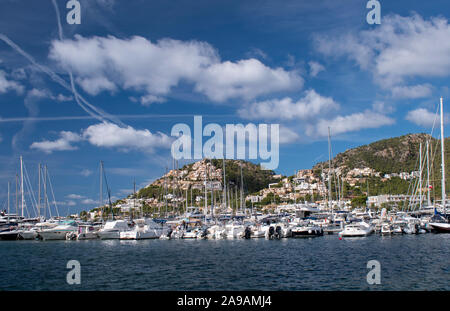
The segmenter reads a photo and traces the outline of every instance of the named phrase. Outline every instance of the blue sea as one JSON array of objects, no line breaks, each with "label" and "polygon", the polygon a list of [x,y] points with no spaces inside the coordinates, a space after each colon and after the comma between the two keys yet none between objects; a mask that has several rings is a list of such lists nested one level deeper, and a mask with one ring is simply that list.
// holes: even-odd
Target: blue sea
[{"label": "blue sea", "polygon": [[[0,241],[0,290],[36,290],[40,291],[57,290],[196,290],[294,290],[450,290],[450,234],[425,234],[384,237],[374,235],[364,238],[340,239],[335,235],[306,239],[267,240],[263,239],[241,240],[185,240],[99,241]],[[68,285],[66,278],[68,271],[67,262],[71,260],[79,261],[81,268],[81,284]],[[378,260],[381,266],[381,284],[368,285],[366,277],[370,270],[367,266],[369,260]]]}]

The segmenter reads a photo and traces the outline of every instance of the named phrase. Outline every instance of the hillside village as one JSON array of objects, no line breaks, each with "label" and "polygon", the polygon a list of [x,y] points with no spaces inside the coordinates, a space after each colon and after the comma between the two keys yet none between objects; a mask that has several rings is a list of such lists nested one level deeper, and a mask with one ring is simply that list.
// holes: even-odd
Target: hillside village
[{"label": "hillside village", "polygon": [[[210,209],[212,205],[217,209],[235,212],[247,208],[253,208],[262,212],[272,211],[276,208],[280,209],[291,204],[310,202],[323,205],[330,204],[329,193],[331,189],[331,203],[338,208],[349,208],[359,206],[367,206],[375,208],[386,207],[398,207],[408,201],[418,199],[409,192],[410,184],[418,180],[420,173],[417,169],[401,171],[402,163],[411,163],[418,156],[414,149],[418,147],[417,142],[429,138],[426,134],[412,134],[348,150],[338,155],[333,159],[331,172],[327,162],[319,163],[311,169],[298,170],[291,176],[278,175],[271,171],[263,171],[256,165],[247,161],[226,160],[226,198],[224,192],[222,160],[212,160],[204,159],[177,169],[176,166],[151,184],[126,198],[116,201],[113,207],[124,213],[142,211],[153,214],[171,213],[196,209],[201,212],[205,209],[205,183],[207,197],[206,208]],[[385,159],[395,168],[392,172],[386,171],[383,157],[396,156],[391,152],[385,152],[378,147],[392,149],[391,143],[397,144],[399,140],[403,148],[408,148],[410,156],[397,161]],[[355,152],[359,150],[366,150],[374,146],[378,149],[370,153],[369,159],[374,165],[369,166],[363,152]],[[422,193],[424,195],[433,188],[433,201],[436,195],[434,188],[423,183]],[[360,159],[359,167],[353,167],[347,164],[355,162],[354,157]],[[91,210],[92,217],[98,216],[102,209]],[[381,160],[377,158],[375,162],[370,157],[376,153]],[[381,165],[383,170],[373,168]],[[408,164],[404,168],[415,168]],[[331,185],[327,182],[330,174]],[[243,173],[241,186],[241,168]],[[438,180],[434,180],[434,184],[438,184]]]}]

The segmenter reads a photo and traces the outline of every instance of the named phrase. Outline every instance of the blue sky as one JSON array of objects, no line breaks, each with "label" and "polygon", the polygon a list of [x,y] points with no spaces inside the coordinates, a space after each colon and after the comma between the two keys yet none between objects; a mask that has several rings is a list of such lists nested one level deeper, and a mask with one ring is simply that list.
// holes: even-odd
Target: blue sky
[{"label": "blue sky", "polygon": [[[69,25],[66,21],[66,0],[56,0],[60,16],[62,41],[59,36],[57,15],[52,0],[38,1],[0,0],[0,84],[0,204],[4,205],[8,180],[12,182],[18,170],[19,156],[23,155],[31,183],[37,183],[37,163],[47,163],[61,214],[94,208],[98,195],[98,162],[103,159],[114,199],[130,194],[134,178],[140,187],[163,174],[166,165],[171,167],[170,148],[172,126],[180,122],[192,125],[194,115],[202,115],[204,123],[275,123],[281,126],[280,164],[277,172],[290,175],[297,169],[305,169],[327,158],[327,127],[331,126],[333,154],[380,139],[416,132],[430,133],[440,95],[449,98],[450,56],[449,1],[381,1],[382,15],[380,26],[366,23],[366,0],[278,1],[153,1],[81,0],[81,25]],[[8,38],[35,60],[34,64],[6,42]],[[71,89],[69,71],[80,98],[78,104]]]}]

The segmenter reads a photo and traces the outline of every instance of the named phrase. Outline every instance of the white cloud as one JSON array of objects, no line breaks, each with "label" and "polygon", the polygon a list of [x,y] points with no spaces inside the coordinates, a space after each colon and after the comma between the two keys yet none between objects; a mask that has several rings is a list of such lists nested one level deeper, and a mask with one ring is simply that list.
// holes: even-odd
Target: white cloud
[{"label": "white cloud", "polygon": [[81,136],[75,133],[66,131],[62,131],[60,134],[60,138],[54,141],[49,141],[47,140],[39,142],[34,142],[29,148],[41,150],[46,153],[51,153],[54,151],[66,151],[75,150],[78,148],[72,145],[72,143],[81,141],[82,140]]},{"label": "white cloud", "polygon": [[130,126],[124,127],[120,127],[111,123],[105,122],[90,126],[83,131],[83,137],[90,143],[95,146],[99,147],[114,148],[114,147],[119,148],[124,151],[134,149],[152,152],[155,147],[168,147],[171,145],[172,139],[161,132],[153,133],[146,129],[142,130],[137,130]]},{"label": "white cloud", "polygon": [[371,71],[379,84],[385,87],[401,84],[407,79],[421,77],[446,77],[450,75],[450,40],[450,26],[447,19],[443,17],[433,17],[428,20],[423,19],[420,15],[415,14],[406,18],[398,15],[390,15],[384,16],[381,25],[358,33],[334,37],[316,36],[316,46],[318,51],[328,56],[346,56],[354,61],[363,69]]},{"label": "white cloud", "polygon": [[120,39],[112,36],[86,38],[76,34],[75,40],[53,41],[50,51],[49,57],[65,68],[69,69],[76,74],[78,82],[85,91],[94,95],[104,90],[114,91],[118,88],[129,89],[146,92],[146,95],[161,96],[167,95],[171,90],[182,82],[187,82],[193,85],[195,90],[205,95],[212,100],[220,102],[235,98],[251,99],[258,96],[275,92],[300,89],[303,84],[303,80],[296,71],[286,71],[281,68],[272,69],[255,59],[247,59],[234,62],[227,61],[221,62],[217,52],[212,46],[205,42],[164,39],[154,43],[142,37],[136,36],[129,39]]},{"label": "white cloud", "polygon": [[[97,147],[116,148],[121,151],[139,150],[151,153],[157,148],[161,147],[166,148],[170,147],[172,142],[172,138],[160,132],[152,133],[147,129],[141,130],[137,130],[130,126],[124,127],[119,127],[118,125],[106,122],[92,125],[83,130],[81,134],[65,131],[59,133],[60,138],[54,141],[47,140],[33,143],[29,148],[38,149],[49,154],[55,151],[77,150],[77,146],[73,146],[74,142],[87,141],[92,145]],[[88,170],[84,170],[80,173],[85,176],[89,176],[92,172]]]},{"label": "white cloud", "polygon": [[406,86],[397,86],[393,88],[392,89],[392,96],[396,98],[401,98],[414,99],[427,97],[431,96],[432,92],[432,86],[429,84],[420,84],[422,85]]},{"label": "white cloud", "polygon": [[325,67],[319,63],[314,61],[311,61],[307,64],[309,64],[310,70],[310,75],[314,77],[316,77],[320,72],[325,70]]},{"label": "white cloud", "polygon": [[166,101],[166,99],[165,98],[149,94],[149,95],[142,96],[138,99],[134,97],[130,97],[129,99],[134,102],[141,102],[139,103],[143,106],[147,106],[147,107],[154,103],[162,103]]},{"label": "white cloud", "polygon": [[280,144],[287,144],[295,142],[299,140],[300,136],[294,131],[286,127],[282,126],[280,126],[280,135],[279,140]]},{"label": "white cloud", "polygon": [[98,201],[91,199],[85,199],[81,201],[82,204],[89,205],[98,204]]},{"label": "white cloud", "polygon": [[24,89],[24,87],[19,83],[15,81],[9,80],[7,78],[7,74],[2,70],[0,70],[0,94],[5,93],[9,91],[16,91],[16,93],[21,94],[23,93]]},{"label": "white cloud", "polygon": [[372,105],[372,110],[379,113],[384,114],[388,114],[394,112],[395,110],[393,106],[384,102],[380,101],[375,101]]},{"label": "white cloud", "polygon": [[324,137],[328,135],[328,127],[330,127],[332,135],[336,135],[348,132],[358,131],[363,129],[376,128],[383,126],[391,125],[395,123],[395,120],[382,114],[372,111],[367,110],[360,113],[356,113],[345,116],[338,116],[331,120],[326,120],[322,119],[314,126],[308,126],[307,130],[307,134],[311,136],[320,136]]},{"label": "white cloud", "polygon": [[91,175],[92,173],[92,171],[88,169],[83,169],[80,173],[82,176],[87,177]]},{"label": "white cloud", "polygon": [[253,103],[247,107],[241,108],[238,112],[242,118],[251,119],[280,120],[306,120],[329,111],[338,109],[339,105],[331,98],[322,96],[311,89],[311,90],[306,91],[305,96],[299,100],[295,102],[290,98],[288,97],[281,99],[275,99]]},{"label": "white cloud", "polygon": [[70,194],[66,196],[67,198],[72,199],[78,199],[76,200],[80,199],[83,199],[84,197],[84,196],[76,194]]},{"label": "white cloud", "polygon": [[105,90],[111,91],[112,92],[117,90],[117,89],[116,85],[105,77],[101,76],[94,76],[96,77],[88,78],[89,77],[82,78],[78,78],[76,79],[77,81],[85,91],[91,95],[96,95]]},{"label": "white cloud", "polygon": [[[440,120],[440,117],[434,113],[429,111],[423,108],[419,108],[408,112],[405,118],[405,119],[414,123],[417,125],[424,127],[430,128],[432,127],[434,123],[439,124]],[[444,115],[445,119],[448,120],[448,115]]]},{"label": "white cloud", "polygon": [[201,75],[197,77],[196,86],[196,90],[205,94],[211,99],[218,102],[222,102],[232,98],[241,98],[248,100],[266,94],[282,91],[294,90],[302,87],[303,83],[303,79],[294,71],[288,72],[281,68],[272,69],[266,66],[256,59],[250,59],[246,60],[241,60],[235,63],[227,61],[222,63],[213,64],[204,70]]},{"label": "white cloud", "polygon": [[71,96],[66,96],[62,94],[58,94],[54,99],[60,102],[72,101],[73,99],[73,97]]}]

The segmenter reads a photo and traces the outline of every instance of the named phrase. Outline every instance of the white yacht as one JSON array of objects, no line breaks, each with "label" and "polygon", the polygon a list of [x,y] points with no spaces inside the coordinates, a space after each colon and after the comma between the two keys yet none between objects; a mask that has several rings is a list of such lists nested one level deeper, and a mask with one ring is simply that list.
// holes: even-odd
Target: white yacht
[{"label": "white yacht", "polygon": [[261,224],[256,224],[250,227],[251,231],[251,238],[264,238],[266,234],[266,231],[262,228]]},{"label": "white yacht", "polygon": [[305,225],[298,225],[292,228],[291,231],[292,237],[295,238],[310,237],[314,237],[323,236],[324,230],[320,227],[312,224],[309,224]]},{"label": "white yacht", "polygon": [[344,227],[344,230],[339,233],[339,236],[344,237],[359,237],[366,236],[370,235],[373,231],[373,228],[368,224],[364,222],[358,222],[360,223],[355,223],[349,224]]},{"label": "white yacht", "polygon": [[125,231],[120,232],[120,239],[127,240],[153,239],[157,239],[166,232],[167,232],[167,228],[164,228],[163,225],[156,222],[152,219],[134,219],[135,226],[131,230]]},{"label": "white yacht", "polygon": [[79,225],[79,229],[77,234],[76,235],[76,239],[79,240],[87,240],[98,239],[99,237],[98,233],[98,229],[96,226],[90,225]]},{"label": "white yacht", "polygon": [[381,234],[384,235],[391,235],[393,232],[390,224],[388,223],[383,223],[381,227]]},{"label": "white yacht", "polygon": [[26,240],[33,240],[37,238],[38,234],[37,229],[31,224],[21,224],[21,226],[19,228],[19,235],[21,239]]},{"label": "white yacht", "polygon": [[243,238],[244,234],[245,228],[243,225],[239,224],[235,224],[231,223],[233,224],[227,224],[225,227],[225,231],[226,239],[234,239]]},{"label": "white yacht", "polygon": [[44,240],[65,240],[67,235],[67,234],[71,234],[77,231],[78,227],[78,225],[73,221],[66,221],[58,225],[53,228],[48,229],[44,229],[38,232],[39,236],[40,237]]},{"label": "white yacht", "polygon": [[100,239],[104,240],[111,239],[119,239],[120,237],[120,233],[129,230],[129,226],[125,220],[115,220],[113,221],[107,221],[104,226],[104,227],[100,229],[97,233]]}]

